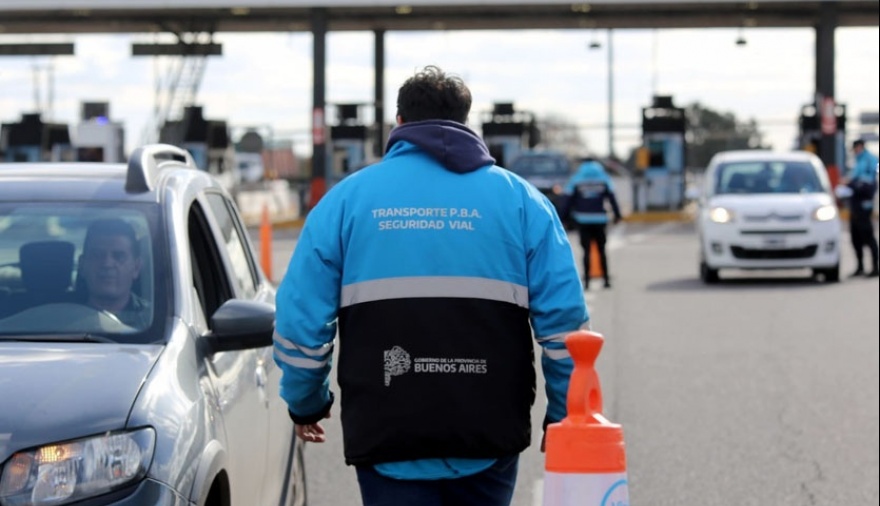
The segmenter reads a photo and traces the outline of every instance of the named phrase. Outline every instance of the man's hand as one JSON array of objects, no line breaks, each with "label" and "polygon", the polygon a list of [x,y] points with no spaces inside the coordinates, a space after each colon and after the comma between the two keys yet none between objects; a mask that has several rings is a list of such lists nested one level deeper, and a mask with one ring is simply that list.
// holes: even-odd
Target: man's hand
[{"label": "man's hand", "polygon": [[[315,423],[313,424],[307,424],[303,425],[295,424],[295,432],[297,437],[306,442],[321,443],[325,441],[325,432],[320,423]],[[330,418],[330,411],[323,417],[326,419]]]}]

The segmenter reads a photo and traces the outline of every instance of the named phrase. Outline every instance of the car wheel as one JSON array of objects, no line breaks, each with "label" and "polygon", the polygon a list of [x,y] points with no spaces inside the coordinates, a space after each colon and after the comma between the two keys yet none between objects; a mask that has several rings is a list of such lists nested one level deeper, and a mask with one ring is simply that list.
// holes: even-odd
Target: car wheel
[{"label": "car wheel", "polygon": [[707,284],[713,284],[718,282],[719,278],[718,269],[714,269],[709,267],[705,262],[700,262],[700,276],[703,282]]},{"label": "car wheel", "polygon": [[825,269],[815,269],[814,273],[822,276],[824,281],[828,283],[836,283],[840,281],[840,274],[839,263],[833,267]]}]

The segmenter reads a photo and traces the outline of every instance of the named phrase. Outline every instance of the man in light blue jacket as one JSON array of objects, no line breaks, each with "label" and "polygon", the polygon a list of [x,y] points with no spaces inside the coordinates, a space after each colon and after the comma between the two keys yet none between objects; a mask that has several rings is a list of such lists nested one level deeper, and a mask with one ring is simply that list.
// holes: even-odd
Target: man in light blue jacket
[{"label": "man in light blue jacket", "polygon": [[275,360],[283,372],[281,389],[299,438],[309,442],[324,442],[322,419],[329,416],[334,399],[328,382],[338,329],[338,375],[345,461],[356,469],[364,505],[508,506],[514,489],[519,455],[531,442],[530,411],[535,398],[534,339],[539,343],[548,401],[545,423],[560,421],[566,414],[566,395],[573,362],[563,342],[569,333],[588,327],[589,318],[570,245],[553,205],[537,189],[513,173],[495,165],[483,140],[465,125],[471,104],[471,93],[460,79],[430,65],[407,80],[398,91],[397,126],[391,133],[383,160],[352,174],[333,187],[310,212],[276,298]]}]

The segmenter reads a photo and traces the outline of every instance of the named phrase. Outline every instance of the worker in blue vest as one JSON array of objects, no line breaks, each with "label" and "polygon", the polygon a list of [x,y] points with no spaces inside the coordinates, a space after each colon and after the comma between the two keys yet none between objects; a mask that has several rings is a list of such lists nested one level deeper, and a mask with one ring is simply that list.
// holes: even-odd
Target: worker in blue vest
[{"label": "worker in blue vest", "polygon": [[[866,275],[870,277],[880,276],[880,266],[878,266],[878,241],[874,234],[873,220],[874,204],[874,197],[878,188],[877,175],[878,158],[865,149],[864,140],[858,139],[852,142],[852,150],[855,162],[847,178],[842,182],[853,190],[849,201],[850,215],[849,223],[851,239],[857,262],[857,267],[851,276],[859,276]],[[871,259],[870,271],[866,272],[863,262],[863,250],[866,246],[870,250]]]},{"label": "worker in blue vest", "polygon": [[573,221],[576,225],[583,251],[583,284],[585,290],[589,288],[591,259],[591,243],[595,241],[599,255],[605,287],[611,288],[606,249],[607,229],[609,218],[606,203],[610,204],[614,223],[618,223],[622,218],[614,189],[614,184],[602,165],[592,157],[584,157],[576,172],[569,180],[564,191],[565,197],[559,214],[564,221]]}]

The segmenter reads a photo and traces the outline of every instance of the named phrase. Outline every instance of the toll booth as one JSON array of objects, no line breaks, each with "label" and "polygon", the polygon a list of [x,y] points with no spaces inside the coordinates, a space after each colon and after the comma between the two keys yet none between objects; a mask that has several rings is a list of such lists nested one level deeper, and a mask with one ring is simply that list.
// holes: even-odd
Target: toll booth
[{"label": "toll booth", "polygon": [[683,207],[685,190],[685,136],[687,124],[684,108],[675,107],[671,96],[654,96],[651,106],[642,108],[642,145],[639,149],[636,166],[637,170],[634,191],[638,189],[634,202],[636,209],[641,211],[652,210],[675,210]]},{"label": "toll booth", "polygon": [[234,146],[230,139],[227,123],[223,120],[209,120],[204,118],[202,106],[189,106],[184,109],[183,118],[178,121],[167,121],[160,129],[160,142],[175,145],[186,149],[192,156],[197,167],[208,172],[218,179],[227,190],[234,191],[237,187],[239,179],[235,165]]},{"label": "toll booth", "polygon": [[[862,140],[867,144],[874,144],[876,148],[876,144],[880,141],[880,112],[876,111],[860,112],[859,119],[858,138]],[[872,149],[875,153],[877,149]]]},{"label": "toll booth", "polygon": [[243,185],[253,185],[262,182],[266,176],[266,171],[264,163],[264,156],[265,142],[262,135],[259,133],[257,128],[251,127],[245,131],[234,145],[234,153],[238,179],[237,183]]},{"label": "toll booth", "polygon": [[82,161],[121,163],[126,160],[124,152],[124,125],[120,122],[114,122],[109,119],[110,115],[109,104],[105,102],[82,102],[81,107],[81,122],[75,126],[74,147],[76,159]]},{"label": "toll booth", "polygon": [[372,152],[373,138],[370,134],[370,130],[362,118],[362,108],[369,104],[362,104],[348,103],[335,105],[336,116],[334,124],[330,126],[329,165],[330,169],[327,176],[328,187],[354,172],[369,164],[373,160],[368,160],[367,155]]},{"label": "toll booth", "polygon": [[74,157],[72,153],[70,134],[68,125],[59,123],[51,123],[43,122],[39,113],[28,113],[22,115],[21,121],[17,123],[5,123],[0,126],[0,153],[3,153],[3,161],[10,162],[72,161]]},{"label": "toll booth", "polygon": [[483,114],[481,118],[482,126],[482,136],[488,147],[491,156],[496,159],[496,164],[503,167],[507,167],[513,159],[523,151],[535,147],[540,141],[540,134],[535,117],[531,112],[515,110],[513,103],[495,103],[492,110]]},{"label": "toll booth", "polygon": [[[815,154],[824,160],[822,149],[822,115],[813,103],[802,106],[798,122],[798,134],[797,145],[798,149],[808,151]],[[846,104],[834,104],[833,111],[836,128],[834,129],[835,157],[834,164],[839,171],[839,175],[846,175],[846,156],[848,151],[846,143]]]}]

